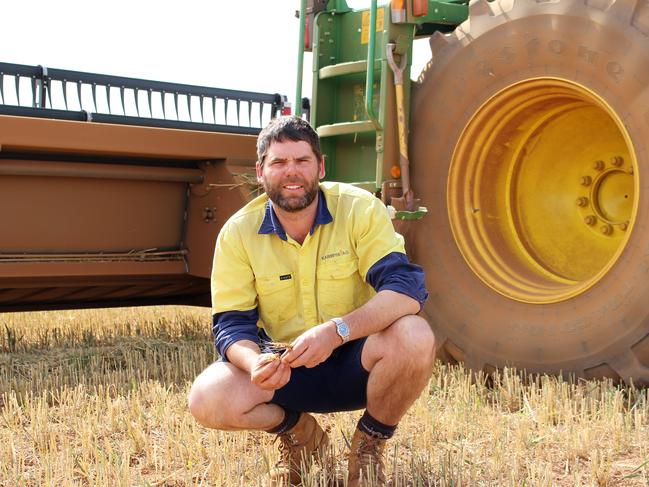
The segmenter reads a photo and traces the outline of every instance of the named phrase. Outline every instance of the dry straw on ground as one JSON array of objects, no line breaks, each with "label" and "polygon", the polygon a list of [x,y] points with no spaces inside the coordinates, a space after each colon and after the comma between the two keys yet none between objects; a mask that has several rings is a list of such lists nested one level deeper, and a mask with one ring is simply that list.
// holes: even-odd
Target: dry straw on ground
[{"label": "dry straw on ground", "polygon": [[[209,310],[194,308],[146,308],[138,309],[83,311],[0,315],[0,486],[218,486],[261,485],[276,456],[272,436],[256,432],[227,433],[206,430],[195,423],[186,409],[186,395],[192,380],[215,357],[211,343]],[[616,387],[609,382],[567,381],[546,376],[525,379],[509,370],[488,380],[483,377],[473,380],[462,368],[438,366],[426,391],[404,419],[389,447],[387,468],[396,485],[438,486],[649,486],[648,404],[646,391]],[[329,427],[339,459],[335,467],[339,475],[344,475],[344,456],[359,412],[318,417]],[[305,478],[304,486],[326,485],[323,473],[314,467]]]}]

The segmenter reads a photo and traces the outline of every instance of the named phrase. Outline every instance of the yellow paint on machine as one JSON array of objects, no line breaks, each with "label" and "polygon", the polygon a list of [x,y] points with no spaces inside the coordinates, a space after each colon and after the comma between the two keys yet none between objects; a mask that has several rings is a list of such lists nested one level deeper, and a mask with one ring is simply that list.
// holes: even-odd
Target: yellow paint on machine
[{"label": "yellow paint on machine", "polygon": [[[362,14],[361,23],[362,23],[361,30],[361,44],[367,44],[369,41],[369,32],[370,12],[365,10]],[[382,31],[384,27],[384,9],[380,8],[377,9],[376,32]]]}]

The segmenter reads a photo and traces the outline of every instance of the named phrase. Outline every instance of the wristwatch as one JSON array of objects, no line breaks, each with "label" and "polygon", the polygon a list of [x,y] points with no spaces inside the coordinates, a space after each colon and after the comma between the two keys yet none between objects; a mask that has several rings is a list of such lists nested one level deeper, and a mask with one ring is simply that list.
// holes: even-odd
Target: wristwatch
[{"label": "wristwatch", "polygon": [[336,331],[338,335],[342,338],[343,344],[348,342],[350,337],[350,329],[348,324],[340,317],[332,318],[331,317],[331,321],[336,325]]}]

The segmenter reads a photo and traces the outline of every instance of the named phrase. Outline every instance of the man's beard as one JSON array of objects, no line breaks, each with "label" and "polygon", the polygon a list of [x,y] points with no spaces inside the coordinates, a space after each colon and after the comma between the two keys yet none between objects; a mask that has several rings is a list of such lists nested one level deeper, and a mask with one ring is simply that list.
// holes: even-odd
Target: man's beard
[{"label": "man's beard", "polygon": [[[269,198],[276,206],[287,212],[297,212],[303,210],[311,204],[317,196],[319,188],[319,181],[316,180],[311,183],[303,182],[285,182],[275,186],[271,186],[265,181],[263,181],[263,187]],[[301,196],[286,197],[282,195],[282,186],[286,184],[302,184],[305,193]]]}]

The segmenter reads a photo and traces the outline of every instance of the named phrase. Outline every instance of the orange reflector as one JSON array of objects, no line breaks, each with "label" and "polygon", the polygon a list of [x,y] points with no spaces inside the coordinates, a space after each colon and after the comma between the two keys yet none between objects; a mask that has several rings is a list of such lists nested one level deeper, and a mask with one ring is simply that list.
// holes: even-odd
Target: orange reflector
[{"label": "orange reflector", "polygon": [[413,15],[418,17],[420,16],[424,16],[428,15],[428,0],[413,0]]},{"label": "orange reflector", "polygon": [[311,16],[308,16],[305,23],[304,42],[304,47],[305,51],[310,51],[312,46],[311,45],[311,34],[312,22],[313,20]]},{"label": "orange reflector", "polygon": [[393,179],[397,179],[399,178],[401,174],[401,170],[399,166],[395,165],[391,167],[390,172],[391,176]]}]

